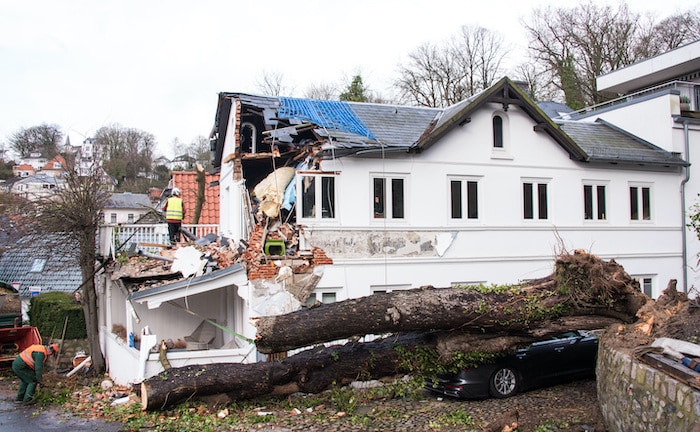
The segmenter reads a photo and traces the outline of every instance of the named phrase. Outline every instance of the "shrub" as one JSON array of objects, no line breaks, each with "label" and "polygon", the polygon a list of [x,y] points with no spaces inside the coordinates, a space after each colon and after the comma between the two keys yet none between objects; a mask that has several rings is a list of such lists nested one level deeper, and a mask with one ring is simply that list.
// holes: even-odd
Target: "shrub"
[{"label": "shrub", "polygon": [[87,337],[86,326],[83,310],[81,305],[73,301],[73,297],[70,294],[62,292],[47,292],[31,298],[29,311],[30,325],[37,327],[44,340],[44,344],[48,342],[48,337],[60,338],[63,334],[63,328],[67,318],[67,323],[65,335],[65,339],[83,339]]}]

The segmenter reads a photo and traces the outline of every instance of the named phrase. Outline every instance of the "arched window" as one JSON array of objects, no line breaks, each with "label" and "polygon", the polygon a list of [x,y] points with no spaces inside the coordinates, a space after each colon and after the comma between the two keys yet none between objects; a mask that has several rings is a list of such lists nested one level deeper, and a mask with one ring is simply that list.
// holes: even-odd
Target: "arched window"
[{"label": "arched window", "polygon": [[495,115],[492,120],[493,124],[493,148],[503,148],[504,144],[503,135],[503,118],[499,115]]}]

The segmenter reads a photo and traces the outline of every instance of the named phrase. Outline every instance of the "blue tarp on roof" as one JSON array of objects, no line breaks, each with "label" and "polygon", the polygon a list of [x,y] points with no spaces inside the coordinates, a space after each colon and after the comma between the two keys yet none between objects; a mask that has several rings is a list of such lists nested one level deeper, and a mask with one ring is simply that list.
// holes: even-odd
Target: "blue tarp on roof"
[{"label": "blue tarp on roof", "polygon": [[308,121],[322,127],[353,133],[362,136],[375,139],[372,133],[352,109],[347,102],[343,101],[318,100],[294,98],[280,97],[281,104],[278,111],[278,116],[284,118],[296,118],[304,121]]}]

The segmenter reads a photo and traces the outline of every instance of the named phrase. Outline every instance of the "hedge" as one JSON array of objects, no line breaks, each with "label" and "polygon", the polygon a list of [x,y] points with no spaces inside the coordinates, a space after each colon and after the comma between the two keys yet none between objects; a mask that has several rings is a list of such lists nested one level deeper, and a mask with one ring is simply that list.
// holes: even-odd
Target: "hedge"
[{"label": "hedge", "polygon": [[63,329],[67,317],[68,319],[64,339],[83,339],[87,337],[85,318],[82,306],[74,301],[72,295],[62,292],[47,292],[31,298],[28,314],[30,319],[30,325],[37,327],[42,337],[44,343],[48,343],[49,339],[53,335],[53,340],[60,339],[63,335]]}]

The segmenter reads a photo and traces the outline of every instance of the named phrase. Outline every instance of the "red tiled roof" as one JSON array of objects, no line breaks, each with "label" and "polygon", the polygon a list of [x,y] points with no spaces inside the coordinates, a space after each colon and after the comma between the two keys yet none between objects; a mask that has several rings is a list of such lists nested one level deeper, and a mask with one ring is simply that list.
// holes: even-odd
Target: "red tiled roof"
[{"label": "red tiled roof", "polygon": [[64,169],[66,166],[66,162],[64,158],[60,155],[55,155],[50,161],[46,163],[42,169],[43,170],[55,170],[58,168],[54,168],[54,163],[59,163],[61,166],[60,170]]},{"label": "red tiled roof", "polygon": [[[205,200],[200,215],[198,224],[219,224],[220,220],[219,187],[218,182],[219,178],[219,174],[205,174],[205,186],[204,190]],[[185,212],[184,223],[192,223],[192,218],[194,215],[196,196],[198,186],[196,181],[197,173],[185,171],[173,171],[173,185],[181,190],[181,195]],[[216,182],[216,186],[211,186],[211,182]]]}]

